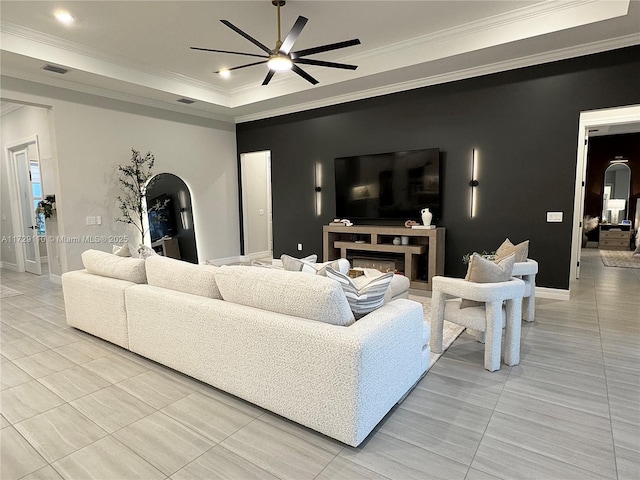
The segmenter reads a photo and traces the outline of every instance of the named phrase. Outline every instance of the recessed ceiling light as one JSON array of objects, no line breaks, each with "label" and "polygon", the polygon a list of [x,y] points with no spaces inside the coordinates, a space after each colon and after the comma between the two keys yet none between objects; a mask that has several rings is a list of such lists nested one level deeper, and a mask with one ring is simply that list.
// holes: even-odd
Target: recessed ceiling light
[{"label": "recessed ceiling light", "polygon": [[231,73],[228,69],[224,68],[217,73],[222,77],[225,78],[230,78],[231,74]]},{"label": "recessed ceiling light", "polygon": [[69,12],[65,11],[56,11],[54,15],[56,19],[60,22],[65,25],[69,25],[73,23],[74,22],[74,18]]}]

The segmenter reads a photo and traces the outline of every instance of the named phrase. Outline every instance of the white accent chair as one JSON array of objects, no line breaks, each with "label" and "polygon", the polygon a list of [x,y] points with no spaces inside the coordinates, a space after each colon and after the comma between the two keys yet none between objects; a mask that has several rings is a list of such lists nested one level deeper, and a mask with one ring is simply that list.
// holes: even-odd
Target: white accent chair
[{"label": "white accent chair", "polygon": [[[490,371],[500,370],[502,331],[506,325],[504,361],[507,365],[518,365],[520,358],[520,346],[522,299],[525,292],[525,281],[514,278],[507,282],[493,283],[476,283],[457,278],[433,276],[432,300],[431,349],[434,353],[442,353],[443,322],[446,320],[482,333],[485,339],[484,368]],[[482,302],[484,305],[460,309],[461,298]],[[454,299],[448,297],[459,297]]]},{"label": "white accent chair", "polygon": [[523,280],[525,284],[525,291],[523,299],[522,309],[523,319],[529,322],[533,322],[535,318],[535,278],[538,271],[538,264],[535,260],[527,259],[526,262],[516,262],[513,267],[512,276]]}]

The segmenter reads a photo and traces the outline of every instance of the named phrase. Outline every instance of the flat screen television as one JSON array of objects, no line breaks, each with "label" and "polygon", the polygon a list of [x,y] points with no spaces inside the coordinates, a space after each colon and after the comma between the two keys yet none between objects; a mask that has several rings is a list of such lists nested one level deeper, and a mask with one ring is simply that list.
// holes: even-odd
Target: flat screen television
[{"label": "flat screen television", "polygon": [[[173,213],[173,206],[171,197],[166,194],[162,194],[148,201],[147,206],[151,241],[154,242],[165,236],[171,236],[176,234],[175,221]],[[154,208],[158,204],[162,206],[162,207],[156,210]]]},{"label": "flat screen television", "polygon": [[440,164],[438,147],[427,149],[336,158],[334,162],[336,203],[336,217],[354,220],[396,220],[419,219],[421,210],[427,206],[433,214],[433,219],[440,218]]}]

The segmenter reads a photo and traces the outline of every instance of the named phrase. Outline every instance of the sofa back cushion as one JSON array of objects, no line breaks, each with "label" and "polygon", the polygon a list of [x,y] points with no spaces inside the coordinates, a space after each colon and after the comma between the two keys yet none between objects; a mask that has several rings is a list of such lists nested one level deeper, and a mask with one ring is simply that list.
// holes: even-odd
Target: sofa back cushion
[{"label": "sofa back cushion", "polygon": [[244,266],[222,266],[216,272],[217,283],[224,300],[269,311],[342,326],[351,325],[355,320],[340,284],[325,277],[314,275],[300,275],[300,273],[287,271]]},{"label": "sofa back cushion", "polygon": [[147,283],[144,259],[140,259],[128,257],[122,257],[109,253],[97,250],[88,250],[82,253],[82,258],[83,264],[88,272],[96,275],[124,280],[139,284]]},{"label": "sofa back cushion", "polygon": [[146,267],[148,283],[151,285],[200,296],[217,299],[222,299],[216,280],[216,271],[220,268],[212,265],[198,265],[175,259],[158,255],[154,255],[146,258]]}]

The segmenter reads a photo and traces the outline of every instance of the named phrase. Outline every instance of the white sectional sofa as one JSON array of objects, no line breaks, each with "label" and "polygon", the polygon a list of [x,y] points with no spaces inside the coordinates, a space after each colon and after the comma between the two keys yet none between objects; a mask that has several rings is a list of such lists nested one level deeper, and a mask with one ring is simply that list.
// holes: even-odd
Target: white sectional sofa
[{"label": "white sectional sofa", "polygon": [[352,446],[360,444],[391,408],[402,399],[429,367],[429,324],[424,323],[422,305],[403,299],[393,300],[355,322],[339,282],[320,276],[255,267],[197,265],[157,256],[141,259],[124,258],[91,249],[83,254],[85,270],[63,273],[62,282],[68,324],[109,341]]}]

